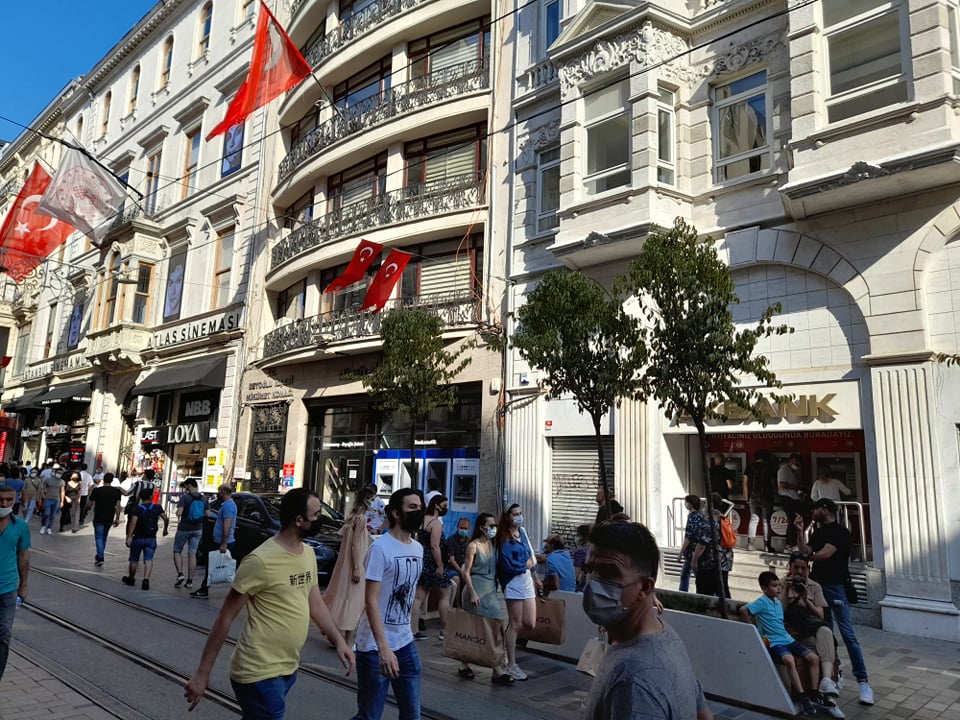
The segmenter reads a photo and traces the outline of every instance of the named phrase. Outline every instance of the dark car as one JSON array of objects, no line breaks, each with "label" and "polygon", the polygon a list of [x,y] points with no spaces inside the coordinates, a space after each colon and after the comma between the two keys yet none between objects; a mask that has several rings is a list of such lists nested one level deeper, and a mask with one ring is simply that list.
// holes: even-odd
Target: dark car
[{"label": "dark car", "polygon": [[[235,542],[232,554],[238,562],[262,543],[279,532],[280,528],[279,512],[280,502],[283,496],[278,493],[260,495],[238,491],[231,496],[237,506],[237,517],[234,535]],[[318,577],[322,585],[328,580],[334,568],[340,547],[340,536],[338,532],[343,523],[343,515],[324,503],[321,503],[321,517],[313,523],[310,536],[303,541],[314,551],[317,563]],[[213,528],[221,502],[217,499],[210,506],[210,511],[204,521],[203,549],[213,546]]]}]

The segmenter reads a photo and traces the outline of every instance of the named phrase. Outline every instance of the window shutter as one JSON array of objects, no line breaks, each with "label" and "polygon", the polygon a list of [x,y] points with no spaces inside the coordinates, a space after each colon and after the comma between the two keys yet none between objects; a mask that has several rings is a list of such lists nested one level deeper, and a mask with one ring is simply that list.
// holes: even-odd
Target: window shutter
[{"label": "window shutter", "polygon": [[420,295],[449,294],[469,291],[471,286],[470,277],[470,257],[465,251],[458,256],[452,256],[422,261],[420,275]]}]

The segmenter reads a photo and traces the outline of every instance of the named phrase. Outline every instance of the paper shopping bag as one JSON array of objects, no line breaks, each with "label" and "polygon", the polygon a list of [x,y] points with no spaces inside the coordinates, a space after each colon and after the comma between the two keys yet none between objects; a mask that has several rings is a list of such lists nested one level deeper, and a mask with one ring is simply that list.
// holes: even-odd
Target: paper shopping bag
[{"label": "paper shopping bag", "polygon": [[536,598],[536,624],[533,630],[521,630],[518,636],[520,639],[547,644],[560,645],[564,644],[565,630],[565,600],[545,598]]},{"label": "paper shopping bag", "polygon": [[495,668],[501,665],[504,654],[503,626],[501,621],[476,615],[460,609],[449,609],[447,614],[442,651],[443,656],[484,667]]},{"label": "paper shopping bag", "polygon": [[607,643],[605,637],[602,636],[598,638],[591,638],[586,644],[580,656],[577,666],[577,670],[591,676],[596,677],[598,668],[606,653],[607,649]]}]

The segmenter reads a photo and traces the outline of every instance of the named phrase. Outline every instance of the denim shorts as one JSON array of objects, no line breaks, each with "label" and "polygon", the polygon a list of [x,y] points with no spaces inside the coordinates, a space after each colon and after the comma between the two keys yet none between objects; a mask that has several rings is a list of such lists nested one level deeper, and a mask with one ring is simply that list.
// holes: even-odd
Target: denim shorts
[{"label": "denim shorts", "polygon": [[787,645],[779,645],[770,647],[769,652],[775,663],[782,663],[783,658],[788,655],[792,655],[798,658],[802,658],[810,655],[812,651],[804,644],[796,640]]},{"label": "denim shorts", "polygon": [[203,530],[178,530],[175,535],[173,552],[180,555],[186,545],[189,554],[196,555],[198,548],[202,536]]},{"label": "denim shorts", "polygon": [[248,718],[259,720],[285,720],[285,699],[287,694],[296,680],[296,673],[290,675],[271,678],[252,683],[239,683],[231,679],[231,684],[233,688],[238,702],[241,706],[244,720]]},{"label": "denim shorts", "polygon": [[142,551],[144,561],[148,562],[153,560],[157,546],[157,542],[156,538],[135,538],[131,541],[129,557],[129,562],[139,562],[140,556]]}]

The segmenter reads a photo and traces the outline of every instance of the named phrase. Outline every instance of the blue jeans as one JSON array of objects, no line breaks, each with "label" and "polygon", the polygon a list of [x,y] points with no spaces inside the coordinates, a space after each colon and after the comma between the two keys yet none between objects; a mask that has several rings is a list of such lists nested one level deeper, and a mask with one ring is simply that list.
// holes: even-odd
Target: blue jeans
[{"label": "blue jeans", "polygon": [[830,585],[822,584],[823,595],[831,610],[833,618],[836,623],[849,655],[854,675],[859,682],[867,682],[868,676],[862,651],[855,634],[851,618],[850,607],[846,597],[844,585]]},{"label": "blue jeans", "polygon": [[397,701],[399,713],[399,720],[420,720],[420,676],[422,668],[415,644],[411,642],[406,646],[395,651],[399,666],[399,677],[395,679],[387,679],[380,673],[378,652],[356,652],[358,713],[353,720],[380,720],[382,715],[387,695],[388,685],[392,686]]},{"label": "blue jeans", "polygon": [[33,516],[38,501],[35,499],[28,501],[25,505],[21,504],[21,509],[24,510],[23,517],[28,523]]},{"label": "blue jeans", "polygon": [[108,535],[111,528],[111,524],[94,524],[94,530],[96,549],[95,559],[100,561],[104,560],[105,547]]},{"label": "blue jeans", "polygon": [[50,532],[52,530],[54,519],[59,509],[59,499],[45,499],[43,507],[42,528],[47,528]]},{"label": "blue jeans", "polygon": [[16,608],[17,589],[0,595],[0,679],[2,679],[7,662],[12,633],[12,629]]},{"label": "blue jeans", "polygon": [[691,575],[691,569],[692,557],[684,557],[680,575],[679,586],[679,592],[689,592],[689,583]]},{"label": "blue jeans", "polygon": [[271,678],[252,683],[239,683],[231,680],[231,684],[243,712],[242,720],[285,720],[285,697],[296,681],[296,673],[290,675]]}]

